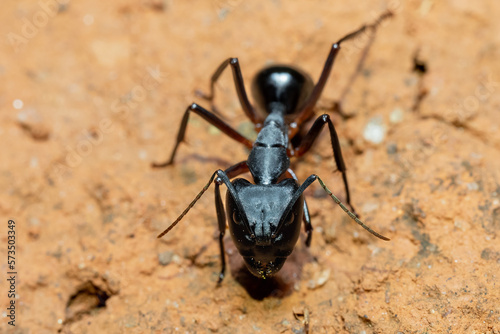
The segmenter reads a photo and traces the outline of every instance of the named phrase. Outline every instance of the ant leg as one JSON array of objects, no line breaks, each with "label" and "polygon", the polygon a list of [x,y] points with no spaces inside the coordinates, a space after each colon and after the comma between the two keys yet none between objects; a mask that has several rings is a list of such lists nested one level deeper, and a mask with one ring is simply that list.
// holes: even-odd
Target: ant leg
[{"label": "ant leg", "polygon": [[323,90],[330,73],[333,66],[334,61],[340,49],[339,42],[333,44],[319,79],[312,91],[311,94],[301,107],[297,117],[292,124],[292,132],[289,137],[293,137],[296,134],[301,124],[308,119],[313,115],[313,109],[317,102]]},{"label": "ant leg", "polygon": [[305,246],[310,247],[312,236],[313,227],[311,223],[309,210],[307,204],[306,200],[304,200],[304,210],[303,219],[305,227],[306,237]]},{"label": "ant leg", "polygon": [[249,171],[249,168],[247,164],[247,161],[245,160],[246,161],[242,161],[228,168],[224,171],[228,177],[230,179],[231,179],[244,173]]},{"label": "ant leg", "polygon": [[220,249],[221,269],[218,280],[217,284],[220,285],[224,278],[226,267],[225,257],[225,253],[223,239],[225,234],[226,226],[226,219],[225,215],[224,208],[219,188],[222,183],[218,178],[215,182],[215,205],[217,214],[217,218],[219,227],[219,245]]},{"label": "ant leg", "polygon": [[355,212],[355,210],[351,203],[350,195],[346,173],[346,169],[342,154],[338,136],[334,126],[328,114],[323,114],[317,118],[307,134],[305,135],[300,144],[291,154],[299,157],[308,152],[319,135],[324,125],[327,124],[329,129],[334,159],[338,169],[342,174],[343,181],[346,194],[346,199],[347,203],[353,212]]},{"label": "ant leg", "polygon": [[375,34],[372,34],[368,42],[364,48],[363,48],[361,56],[358,61],[355,71],[350,76],[346,86],[341,93],[337,101],[334,102],[332,110],[336,111],[344,120],[351,117],[354,115],[345,113],[343,109],[343,103],[350,90],[356,79],[360,74],[366,59],[369,51],[375,39]]},{"label": "ant leg", "polygon": [[215,95],[214,86],[217,81],[222,73],[229,64],[232,69],[233,77],[236,90],[239,100],[244,112],[247,116],[254,124],[258,124],[263,122],[263,119],[256,113],[254,108],[250,103],[245,89],[243,77],[242,76],[238,58],[228,58],[219,66],[211,78],[210,87],[210,94],[205,94],[199,91],[196,92],[199,96],[213,103],[213,100]]},{"label": "ant leg", "polygon": [[393,15],[389,10],[380,16],[375,22],[369,25],[364,25],[357,30],[345,36],[332,45],[332,46],[319,79],[309,97],[301,107],[297,117],[294,122],[296,126],[292,129],[290,137],[293,137],[297,132],[301,124],[313,115],[313,109],[317,102],[324,88],[331,71],[335,59],[340,49],[341,43],[354,38],[368,29],[372,29],[375,30],[380,23],[385,19]]},{"label": "ant leg", "polygon": [[197,114],[224,133],[233,139],[243,144],[248,148],[252,148],[253,144],[251,141],[242,135],[218,117],[209,111],[200,106],[193,102],[186,110],[183,117],[179,130],[177,137],[176,143],[172,153],[170,159],[165,162],[161,163],[152,163],[152,167],[156,168],[161,167],[165,167],[169,165],[173,164],[174,159],[179,145],[184,139],[190,113],[193,112]]},{"label": "ant leg", "polygon": [[[311,245],[313,227],[311,223],[310,215],[307,203],[305,199],[304,198],[303,219],[306,235],[307,235],[305,243],[308,248]],[[289,168],[286,173],[296,181],[298,182],[298,179],[294,172]]]},{"label": "ant leg", "polygon": [[[182,219],[196,203],[208,189],[213,182],[215,182],[215,204],[220,234],[219,235],[219,240],[222,269],[219,275],[218,284],[219,284],[223,281],[226,266],[224,254],[225,254],[224,249],[223,238],[225,234],[226,224],[226,218],[223,204],[220,192],[220,185],[225,184],[232,196],[237,199],[236,192],[229,179],[230,177],[234,177],[246,171],[245,167],[247,161],[243,161],[232,166],[227,169],[229,175],[220,169],[214,172],[207,183],[194,199],[174,222],[169,225],[166,229],[157,236],[159,239],[172,230]],[[240,207],[241,211],[241,203],[236,202],[236,205]],[[247,228],[249,228],[247,222]]]},{"label": "ant leg", "polygon": [[[220,285],[224,278],[226,269],[225,254],[223,239],[225,234],[226,226],[226,219],[224,209],[219,187],[224,182],[218,177],[215,181],[215,205],[216,209],[219,228],[219,241],[221,264],[221,270],[219,274],[218,283],[216,284]],[[248,166],[246,161],[242,161],[228,168],[224,172],[229,179],[233,178],[243,173],[249,171]]]}]

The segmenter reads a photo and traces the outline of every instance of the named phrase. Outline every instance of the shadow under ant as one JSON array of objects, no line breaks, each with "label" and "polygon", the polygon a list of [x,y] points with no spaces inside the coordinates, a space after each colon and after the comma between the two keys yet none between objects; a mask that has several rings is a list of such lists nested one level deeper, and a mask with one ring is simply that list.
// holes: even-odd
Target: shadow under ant
[{"label": "shadow under ant", "polygon": [[243,259],[239,254],[231,238],[225,238],[226,253],[228,257],[228,262],[231,275],[247,292],[250,297],[259,301],[269,297],[282,298],[286,297],[292,294],[296,283],[300,282],[302,277],[302,270],[305,264],[316,260],[304,244],[302,239],[302,247],[296,247],[285,263],[283,267],[278,273],[273,276],[262,279],[252,275],[246,267]]}]

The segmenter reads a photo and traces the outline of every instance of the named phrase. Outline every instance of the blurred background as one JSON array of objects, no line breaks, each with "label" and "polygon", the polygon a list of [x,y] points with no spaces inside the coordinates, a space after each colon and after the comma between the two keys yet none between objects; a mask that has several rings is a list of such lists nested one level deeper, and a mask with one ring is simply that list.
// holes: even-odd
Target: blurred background
[{"label": "blurred background", "polygon": [[[499,127],[500,83],[500,3],[490,1],[368,0],[351,3],[335,1],[151,0],[135,1],[6,0],[1,7],[0,97],[0,197],[0,272],[0,332],[12,333],[388,333],[496,333],[500,331],[499,289],[500,245]],[[306,191],[314,228],[311,247],[307,250],[302,237],[283,271],[275,279],[263,282],[249,278],[230,239],[226,238],[228,272],[220,288],[215,287],[220,266],[216,217],[211,189],[173,231],[160,240],[155,237],[186,208],[216,170],[246,159],[247,150],[195,115],[189,121],[186,143],[179,148],[175,166],[153,170],[149,164],[169,158],[184,110],[193,101],[210,109],[210,104],[193,94],[197,89],[207,92],[211,75],[224,59],[238,56],[248,92],[253,75],[267,64],[280,63],[297,65],[317,81],[332,42],[374,20],[388,9],[394,13],[374,34],[365,34],[343,45],[316,111],[331,114],[340,138],[354,205],[364,222],[391,239],[390,243],[378,240],[353,223],[316,183]],[[344,201],[343,186],[332,157],[328,134],[324,132],[308,155],[292,163],[301,182],[314,172]],[[228,69],[217,86],[215,105],[228,122],[249,137],[255,136],[252,125],[241,110]],[[16,298],[8,298],[7,232],[9,218],[16,222]],[[10,326],[7,307],[12,299],[16,301],[16,327]],[[347,118],[336,112],[339,103]]]}]

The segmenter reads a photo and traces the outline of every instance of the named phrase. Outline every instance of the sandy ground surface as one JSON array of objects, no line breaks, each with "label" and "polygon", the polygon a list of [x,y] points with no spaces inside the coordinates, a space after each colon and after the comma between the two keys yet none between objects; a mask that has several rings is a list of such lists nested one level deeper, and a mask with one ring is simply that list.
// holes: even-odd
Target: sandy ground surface
[{"label": "sandy ground surface", "polygon": [[[12,1],[4,1],[0,15],[2,43],[0,58],[0,167],[0,270],[0,333],[500,333],[500,201],[500,73],[500,3],[494,1],[436,0],[392,1],[252,1],[232,0],[202,1]],[[317,109],[331,114],[341,139],[354,204],[364,221],[391,238],[390,242],[379,241],[355,224],[314,184],[306,192],[315,228],[310,249],[305,248],[303,235],[286,266],[275,279],[260,281],[248,276],[229,237],[226,242],[229,271],[221,287],[215,287],[220,264],[212,189],[171,233],[159,240],[155,236],[177,217],[208,180],[213,171],[245,159],[249,152],[195,115],[188,124],[188,145],[181,146],[175,166],[159,170],[150,169],[150,163],[168,158],[185,106],[194,101],[211,106],[193,94],[196,89],[207,90],[210,75],[226,57],[239,57],[247,87],[256,71],[271,62],[296,64],[317,80],[332,42],[370,21],[389,7],[396,15],[380,27],[355,82],[348,84],[369,39],[363,37],[344,45]],[[327,133],[323,134],[310,154],[292,163],[300,180],[316,172],[341,198],[345,198],[339,174],[335,170]],[[252,126],[241,111],[228,70],[217,87],[217,106],[231,125],[252,137]],[[8,219],[15,220],[16,246],[15,327],[9,326],[7,245]],[[341,96],[344,111],[353,117],[344,119],[331,110]],[[373,126],[382,132],[375,143],[366,130]]]}]

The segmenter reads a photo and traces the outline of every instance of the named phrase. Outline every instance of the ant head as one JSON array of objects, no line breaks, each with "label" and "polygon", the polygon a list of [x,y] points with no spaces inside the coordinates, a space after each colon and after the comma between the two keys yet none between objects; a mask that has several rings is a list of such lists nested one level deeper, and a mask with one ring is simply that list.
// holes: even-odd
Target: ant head
[{"label": "ant head", "polygon": [[226,205],[229,222],[229,228],[234,242],[239,252],[243,257],[247,266],[251,273],[258,277],[263,278],[273,275],[281,269],[287,257],[291,254],[299,236],[303,212],[303,195],[296,196],[298,185],[294,179],[285,179],[276,184],[266,185],[255,185],[243,179],[237,179],[232,182],[234,189],[234,196],[232,191],[227,191]]}]

